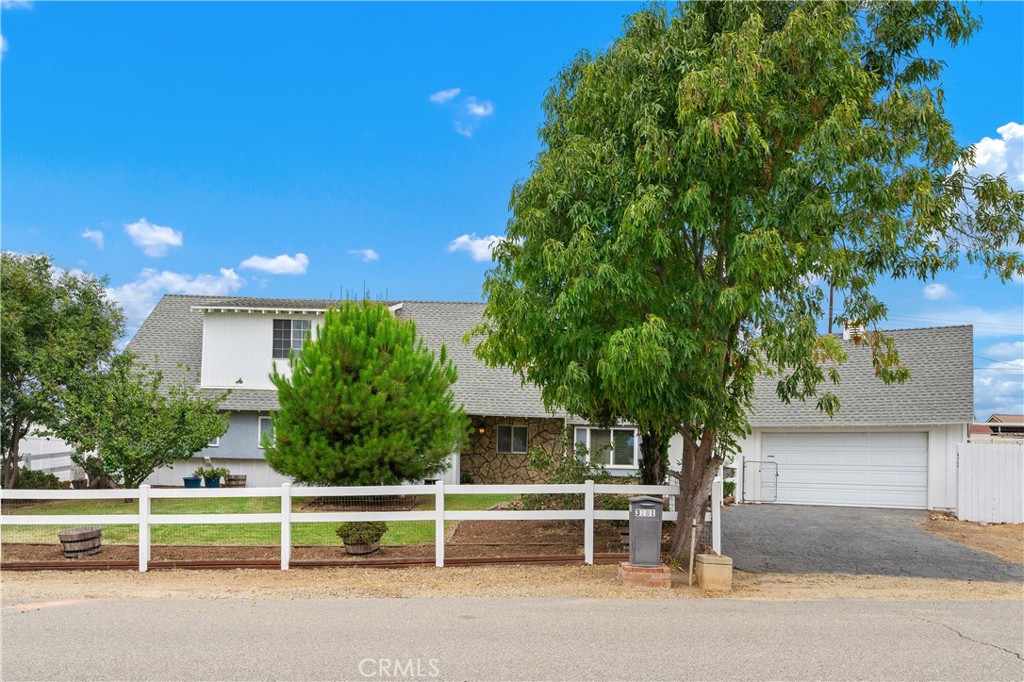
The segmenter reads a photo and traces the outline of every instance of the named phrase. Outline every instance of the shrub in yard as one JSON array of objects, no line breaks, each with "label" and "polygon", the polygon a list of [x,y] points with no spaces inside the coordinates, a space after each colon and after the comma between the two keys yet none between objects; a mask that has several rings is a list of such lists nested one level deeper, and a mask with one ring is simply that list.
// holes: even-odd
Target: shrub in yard
[{"label": "shrub in yard", "polygon": [[[614,477],[601,466],[589,462],[585,445],[577,443],[570,449],[567,436],[563,435],[558,446],[551,452],[539,447],[532,448],[528,454],[530,465],[550,484],[580,484],[591,478],[597,483],[611,483]],[[523,495],[522,503],[523,509],[581,509],[583,505],[583,494],[546,494],[544,495]]]},{"label": "shrub in yard", "polygon": [[723,481],[723,496],[726,497],[733,495],[735,491],[736,483],[735,481]]},{"label": "shrub in yard", "polygon": [[55,475],[40,471],[31,470],[25,467],[21,467],[15,485],[16,489],[59,489],[61,486],[61,482]]},{"label": "shrub in yard", "polygon": [[319,333],[305,342],[301,352],[290,357],[291,374],[287,376],[274,371],[271,378],[278,390],[279,410],[273,415],[274,437],[264,439],[265,457],[273,469],[305,485],[394,485],[435,476],[447,467],[449,454],[459,452],[468,430],[468,420],[451,391],[458,375],[443,346],[436,355],[419,339],[414,322],[398,320],[383,304],[343,302],[335,309],[327,310]]},{"label": "shrub in yard", "polygon": [[345,545],[371,545],[380,541],[383,535],[387,532],[388,528],[387,524],[383,522],[345,522],[338,527],[335,532],[342,540]]}]

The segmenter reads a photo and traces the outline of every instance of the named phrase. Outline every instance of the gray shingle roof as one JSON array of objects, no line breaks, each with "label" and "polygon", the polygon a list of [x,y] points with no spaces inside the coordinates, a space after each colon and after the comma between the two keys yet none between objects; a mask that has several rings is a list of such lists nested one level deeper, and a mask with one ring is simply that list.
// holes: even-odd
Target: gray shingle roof
[{"label": "gray shingle roof", "polygon": [[459,377],[454,389],[456,399],[464,404],[468,414],[516,417],[566,416],[564,412],[548,413],[544,411],[538,387],[531,384],[523,386],[520,379],[507,368],[489,368],[473,354],[473,348],[479,339],[471,339],[470,345],[463,345],[463,336],[482,321],[484,303],[403,302],[398,314],[399,318],[414,320],[419,333],[428,347],[437,350],[444,344],[450,358],[458,369]]},{"label": "gray shingle roof", "polygon": [[[970,326],[901,330],[890,332],[912,377],[906,384],[887,386],[874,377],[868,348],[849,345],[849,361],[840,368],[842,384],[831,388],[841,399],[842,408],[833,421],[815,409],[814,401],[784,405],[775,396],[776,379],[758,378],[751,424],[756,427],[843,426],[876,426],[970,422],[973,418],[973,334]],[[531,385],[524,386],[509,369],[488,367],[473,355],[472,346],[462,344],[463,336],[482,319],[483,303],[404,301],[397,315],[414,321],[426,344],[436,350],[444,343],[460,374],[454,393],[470,414],[514,417],[553,416],[543,410],[539,389]],[[197,306],[325,309],[337,301],[318,299],[270,299],[243,297],[164,295],[127,347],[163,373],[173,383],[190,376],[197,381],[201,366],[203,311],[191,309]],[[267,411],[278,407],[274,390],[237,389],[223,403],[225,409]]]},{"label": "gray shingle roof", "polygon": [[819,385],[819,393],[829,389],[840,398],[841,407],[833,420],[815,408],[816,400],[783,404],[776,396],[777,379],[760,377],[756,380],[754,409],[749,422],[755,427],[854,426],[869,425],[874,426],[952,423],[967,423],[973,420],[973,329],[970,325],[888,331],[894,339],[902,362],[910,371],[911,379],[903,384],[886,385],[874,376],[870,348],[843,341],[849,358],[839,369],[842,382],[838,385]]}]

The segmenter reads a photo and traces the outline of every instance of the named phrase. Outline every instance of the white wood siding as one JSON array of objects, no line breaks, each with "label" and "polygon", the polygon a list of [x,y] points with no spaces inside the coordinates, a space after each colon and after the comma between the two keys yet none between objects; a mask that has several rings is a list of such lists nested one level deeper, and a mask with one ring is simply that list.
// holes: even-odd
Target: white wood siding
[{"label": "white wood siding", "polygon": [[273,314],[240,312],[223,313],[209,312],[204,315],[203,349],[201,375],[202,387],[224,388],[274,389],[269,376],[275,361],[279,372],[286,374],[290,371],[287,360],[276,360],[272,357],[273,319],[304,319],[313,321],[313,334],[318,328],[322,317],[317,315]]},{"label": "white wood siding", "polygon": [[992,523],[1024,523],[1024,443],[972,443],[957,444],[959,461],[957,481],[957,515],[960,520]]}]

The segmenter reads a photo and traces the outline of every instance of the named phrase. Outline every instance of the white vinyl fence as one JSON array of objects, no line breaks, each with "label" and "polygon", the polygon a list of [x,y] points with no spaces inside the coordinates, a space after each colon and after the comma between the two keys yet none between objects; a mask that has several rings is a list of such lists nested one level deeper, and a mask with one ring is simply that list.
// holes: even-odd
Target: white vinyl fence
[{"label": "white vinyl fence", "polygon": [[[65,500],[138,499],[138,514],[56,515],[0,514],[0,525],[75,525],[138,524],[138,570],[147,572],[151,554],[151,525],[224,524],[280,524],[281,570],[289,569],[292,545],[291,525],[302,522],[393,521],[435,521],[435,566],[444,566],[446,521],[557,520],[582,520],[584,524],[584,563],[594,564],[594,520],[628,520],[629,511],[595,509],[594,494],[643,495],[663,496],[678,494],[674,485],[650,486],[622,484],[597,484],[588,480],[584,484],[504,485],[449,485],[439,481],[432,485],[422,485],[303,488],[288,484],[267,488],[155,488],[145,485],[136,490],[2,490],[0,497],[5,500]],[[435,495],[435,509],[424,511],[390,511],[296,512],[292,510],[292,497],[358,497],[396,495]],[[564,510],[445,510],[446,496],[483,494],[515,495],[538,494],[582,494],[584,502],[583,508]],[[151,499],[202,499],[280,497],[280,513],[185,514],[152,514]],[[721,522],[722,480],[719,476],[713,484],[710,516],[712,548],[721,554]],[[676,521],[676,511],[664,511],[664,521]]]},{"label": "white vinyl fence", "polygon": [[991,523],[1024,523],[1024,443],[971,442],[958,444],[957,505],[957,516],[960,520]]}]

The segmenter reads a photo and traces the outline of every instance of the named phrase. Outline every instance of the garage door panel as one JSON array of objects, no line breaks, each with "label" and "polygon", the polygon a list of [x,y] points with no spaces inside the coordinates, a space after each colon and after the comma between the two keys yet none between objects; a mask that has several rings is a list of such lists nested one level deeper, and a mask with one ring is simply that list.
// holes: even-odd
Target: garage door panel
[{"label": "garage door panel", "polygon": [[858,432],[854,433],[770,433],[762,435],[762,459],[778,464],[777,501],[781,503],[923,508],[927,507],[927,434],[915,432]]}]

